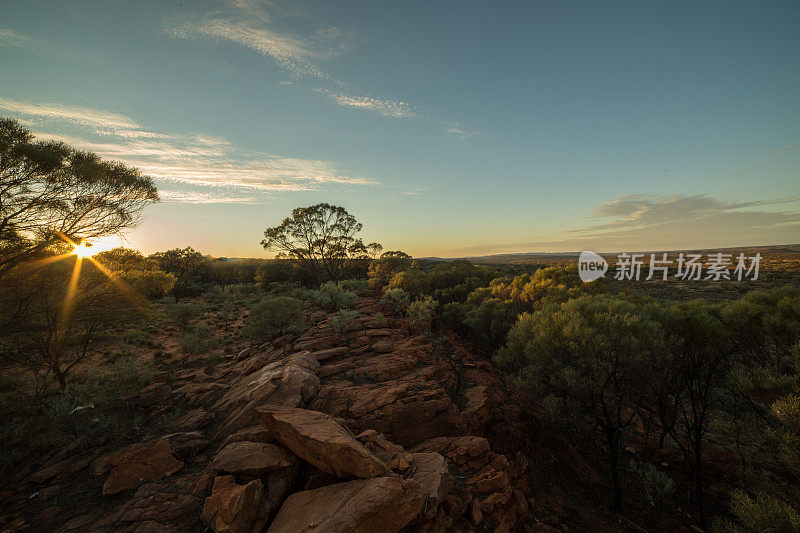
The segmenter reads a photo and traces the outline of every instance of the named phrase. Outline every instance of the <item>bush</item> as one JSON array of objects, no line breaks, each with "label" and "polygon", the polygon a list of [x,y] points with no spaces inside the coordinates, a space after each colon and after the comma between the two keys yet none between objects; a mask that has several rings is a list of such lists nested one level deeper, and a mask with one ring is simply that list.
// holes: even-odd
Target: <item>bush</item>
[{"label": "bush", "polygon": [[674,482],[670,477],[657,469],[652,463],[633,460],[630,460],[628,469],[635,486],[637,492],[648,502],[654,504],[658,504],[667,496],[674,491]]},{"label": "bush", "polygon": [[216,339],[213,334],[213,328],[205,324],[197,324],[189,331],[180,337],[179,342],[183,352],[189,354],[194,355],[206,352],[211,349],[216,345]]},{"label": "bush", "polygon": [[338,287],[344,290],[350,291],[354,292],[359,295],[364,295],[369,293],[369,286],[367,280],[357,279],[352,279],[350,280],[343,280],[338,283]]},{"label": "bush", "polygon": [[374,322],[377,327],[382,328],[386,326],[387,322],[387,320],[384,314],[380,312],[379,312],[375,314],[373,318]]},{"label": "bush", "polygon": [[752,497],[741,491],[733,491],[731,509],[739,522],[750,530],[768,532],[800,531],[800,514],[788,504],[763,492],[758,493]]},{"label": "bush", "polygon": [[177,279],[174,274],[154,269],[149,270],[140,270],[123,273],[122,278],[138,292],[148,298],[155,299],[159,299],[164,297],[171,291],[175,284]]},{"label": "bush", "polygon": [[190,325],[189,322],[200,315],[200,309],[198,305],[189,302],[171,304],[167,309],[167,313],[172,321],[181,328],[188,329]]},{"label": "bush", "polygon": [[345,309],[337,312],[331,317],[328,323],[328,327],[334,330],[339,336],[346,337],[354,320],[360,316],[359,311]]},{"label": "bush", "polygon": [[145,331],[138,329],[133,329],[125,334],[123,338],[128,343],[133,345],[144,346],[151,344],[151,337],[149,333]]},{"label": "bush", "polygon": [[410,321],[417,327],[426,331],[430,330],[432,321],[433,321],[438,303],[429,296],[426,296],[411,303],[407,310],[407,315]]},{"label": "bush", "polygon": [[409,298],[407,294],[403,289],[396,288],[394,289],[387,289],[383,294],[381,300],[381,304],[391,304],[393,311],[396,315],[402,314],[403,309],[409,303]]},{"label": "bush", "polygon": [[357,297],[356,293],[345,289],[333,282],[326,282],[320,286],[319,290],[315,291],[312,296],[312,299],[315,304],[329,311],[335,311],[350,308]]},{"label": "bush", "polygon": [[245,337],[255,340],[267,339],[302,330],[304,326],[304,309],[303,302],[295,298],[279,296],[261,300],[251,308],[250,314],[245,321],[242,333]]}]

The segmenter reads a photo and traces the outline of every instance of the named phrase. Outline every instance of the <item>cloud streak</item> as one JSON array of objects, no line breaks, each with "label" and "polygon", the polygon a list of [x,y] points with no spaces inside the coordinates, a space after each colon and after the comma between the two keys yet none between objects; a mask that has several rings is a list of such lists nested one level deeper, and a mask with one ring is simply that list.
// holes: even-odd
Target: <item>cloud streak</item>
[{"label": "cloud streak", "polygon": [[[86,108],[59,104],[39,104],[0,98],[0,112],[21,116],[37,133],[37,139],[63,141],[77,148],[94,152],[104,158],[116,160],[135,166],[158,180],[188,185],[221,188],[225,190],[204,195],[171,193],[170,201],[182,201],[190,203],[211,203],[212,198],[221,203],[225,197],[230,202],[242,202],[253,198],[228,194],[226,190],[243,189],[264,193],[284,191],[311,191],[334,185],[369,186],[380,184],[375,178],[350,175],[342,171],[331,161],[289,157],[266,153],[240,150],[226,139],[199,133],[179,134],[149,131],[132,119],[123,115]],[[63,134],[65,124],[77,133],[69,135]]]},{"label": "cloud streak", "polygon": [[598,222],[566,231],[561,239],[546,238],[515,242],[491,243],[449,250],[453,255],[473,255],[497,253],[556,252],[588,250],[608,252],[668,250],[688,250],[715,247],[728,247],[745,245],[787,244],[797,242],[797,228],[800,223],[800,210],[777,210],[776,206],[800,202],[797,196],[767,200],[745,201],[727,201],[705,195],[623,195],[596,207],[588,218]]},{"label": "cloud streak", "polygon": [[[274,22],[275,17],[283,19],[303,16],[298,11],[274,2],[257,3],[249,0],[227,1],[228,9],[223,13],[213,13],[196,20],[165,23],[165,33],[177,38],[219,41],[225,41],[243,46],[273,60],[277,66],[289,73],[295,80],[306,79],[312,82],[311,90],[326,97],[339,106],[375,113],[383,116],[397,118],[418,118],[418,113],[412,105],[398,99],[355,94],[342,88],[348,85],[334,77],[317,64],[349,51],[354,39],[352,33],[336,27],[321,28],[309,35],[301,36],[276,29]],[[288,81],[288,85],[296,84]]]}]

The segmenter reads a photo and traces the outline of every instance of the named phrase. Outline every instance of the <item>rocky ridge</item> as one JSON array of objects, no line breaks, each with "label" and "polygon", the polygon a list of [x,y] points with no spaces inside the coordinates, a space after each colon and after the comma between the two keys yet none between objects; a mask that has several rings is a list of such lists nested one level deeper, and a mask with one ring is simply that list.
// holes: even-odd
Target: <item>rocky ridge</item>
[{"label": "rocky ridge", "polygon": [[[391,319],[385,324],[373,318],[382,308],[374,298],[360,298],[355,305],[362,315],[345,335],[335,335],[326,325],[329,315],[320,311],[311,316],[312,327],[297,338],[285,336],[265,346],[249,348],[213,367],[157,375],[149,386],[127,400],[154,415],[182,407],[183,414],[167,421],[164,435],[112,451],[98,446],[72,445],[55,452],[20,476],[17,488],[4,494],[19,511],[3,518],[4,530],[131,531],[295,532],[300,531],[550,531],[567,529],[560,523],[558,498],[543,500],[530,488],[554,472],[591,478],[593,474],[568,444],[552,433],[526,400],[509,389],[495,369],[449,335],[433,340],[412,330],[404,320]],[[59,506],[66,492],[75,490],[81,478],[89,495],[83,506]],[[35,515],[23,511],[31,499],[41,502]]]}]

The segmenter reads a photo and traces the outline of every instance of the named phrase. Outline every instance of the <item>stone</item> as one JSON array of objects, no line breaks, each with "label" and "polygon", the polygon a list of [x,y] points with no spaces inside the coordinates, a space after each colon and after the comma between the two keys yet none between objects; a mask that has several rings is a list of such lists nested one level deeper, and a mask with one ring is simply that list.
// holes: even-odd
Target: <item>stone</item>
[{"label": "stone", "polygon": [[299,457],[323,471],[343,478],[352,477],[368,478],[391,474],[389,468],[374,455],[337,421],[324,413],[296,408],[276,406],[267,406],[256,411],[264,425],[282,445]]},{"label": "stone", "polygon": [[214,457],[209,466],[212,470],[249,476],[256,476],[292,465],[296,460],[291,454],[279,446],[272,444],[243,441],[228,444]]},{"label": "stone", "polygon": [[185,431],[195,431],[206,427],[211,421],[213,417],[211,413],[203,409],[199,408],[190,411],[181,416],[178,417],[171,420],[165,424],[165,429],[176,432]]},{"label": "stone", "polygon": [[114,494],[129,489],[137,487],[144,482],[171,475],[183,467],[184,463],[173,457],[169,441],[163,438],[146,442],[138,443],[132,445],[106,459],[104,467],[110,472],[102,488],[102,494]]},{"label": "stone", "polygon": [[214,481],[211,495],[205,500],[201,516],[202,522],[208,525],[217,533],[257,533],[261,531],[266,523],[267,515],[263,503],[263,485],[261,480],[254,480],[244,485],[236,484],[233,476],[217,476]]},{"label": "stone", "polygon": [[411,522],[420,512],[424,503],[424,498],[417,482],[393,477],[378,477],[328,485],[314,490],[295,493],[287,498],[270,526],[268,533],[345,531],[349,533],[363,533],[372,532],[391,533],[399,531]]}]

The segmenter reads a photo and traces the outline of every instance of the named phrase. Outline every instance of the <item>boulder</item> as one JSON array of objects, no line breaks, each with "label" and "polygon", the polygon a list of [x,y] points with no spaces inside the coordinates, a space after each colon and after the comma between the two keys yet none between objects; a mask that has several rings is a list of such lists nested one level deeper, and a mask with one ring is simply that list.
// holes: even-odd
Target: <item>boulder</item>
[{"label": "boulder", "polygon": [[244,485],[236,484],[233,476],[217,476],[214,481],[211,495],[205,501],[201,516],[202,522],[208,525],[217,533],[256,533],[262,531],[267,519],[266,509],[263,504],[263,483],[259,480],[254,480]]},{"label": "boulder", "polygon": [[209,466],[212,470],[248,476],[256,476],[292,465],[296,460],[291,454],[282,448],[273,444],[243,441],[229,444],[222,449],[214,458]]},{"label": "boulder", "polygon": [[424,503],[424,497],[417,482],[394,477],[378,477],[329,485],[318,489],[295,493],[287,498],[270,526],[268,533],[337,532],[360,533],[373,532],[390,533],[399,531],[411,522],[420,512]]},{"label": "boulder", "polygon": [[276,406],[268,406],[257,410],[258,415],[265,426],[280,443],[299,457],[323,471],[343,478],[352,477],[368,478],[391,474],[389,468],[374,455],[337,421],[324,413],[296,408]]},{"label": "boulder", "polygon": [[134,444],[111,456],[105,460],[104,467],[109,473],[102,490],[103,494],[113,494],[136,487],[146,481],[154,480],[174,473],[183,467],[184,463],[173,457],[169,441],[163,438]]},{"label": "boulder", "polygon": [[165,424],[165,428],[171,431],[179,432],[182,431],[195,431],[206,427],[211,421],[213,417],[211,413],[203,409],[198,408],[188,412],[181,416],[174,418]]}]

